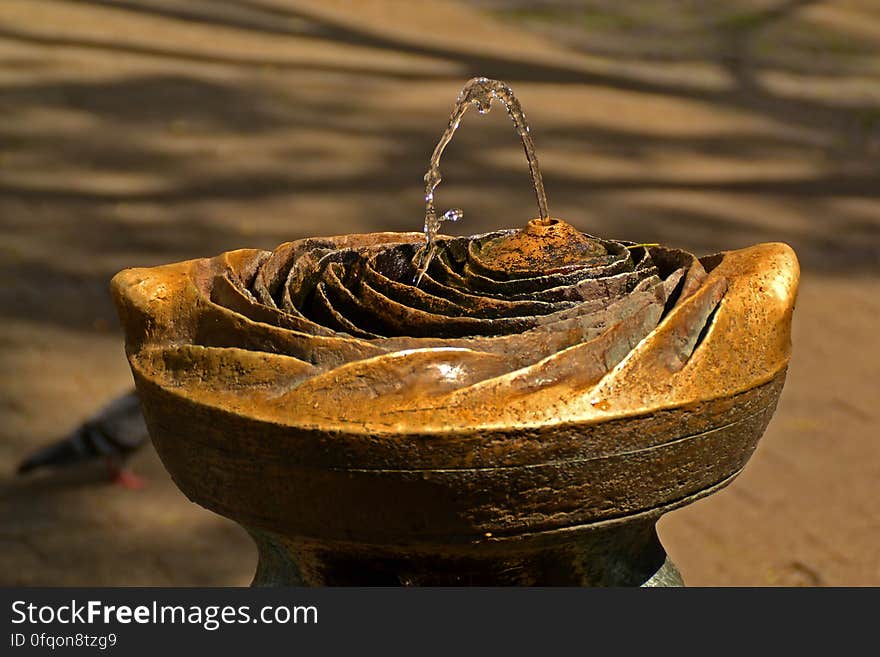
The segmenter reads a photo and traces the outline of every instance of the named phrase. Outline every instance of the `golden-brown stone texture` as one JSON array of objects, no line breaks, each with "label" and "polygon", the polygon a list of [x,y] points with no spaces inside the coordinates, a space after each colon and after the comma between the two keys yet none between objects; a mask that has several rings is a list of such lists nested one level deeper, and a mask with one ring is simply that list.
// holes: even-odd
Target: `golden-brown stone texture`
[{"label": "golden-brown stone texture", "polygon": [[269,252],[242,249],[206,259],[118,273],[112,285],[127,339],[127,351],[155,445],[178,485],[194,500],[259,532],[273,532],[295,541],[347,541],[356,544],[420,545],[498,542],[580,528],[634,514],[659,513],[722,486],[743,468],[775,408],[790,355],[790,323],[799,279],[793,250],[783,244],[764,244],[701,258],[673,248],[588,237],[561,220],[532,221],[523,229],[463,238],[445,237],[417,287],[413,263],[424,237],[414,233],[383,233],[297,240]]}]

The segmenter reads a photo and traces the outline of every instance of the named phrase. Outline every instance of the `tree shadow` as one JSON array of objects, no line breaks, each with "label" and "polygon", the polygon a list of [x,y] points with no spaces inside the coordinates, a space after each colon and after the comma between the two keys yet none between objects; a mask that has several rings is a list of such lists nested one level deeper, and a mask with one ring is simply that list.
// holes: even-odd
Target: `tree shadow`
[{"label": "tree shadow", "polygon": [[75,469],[40,471],[22,479],[0,474],[0,546],[0,586],[223,586],[248,584],[256,566],[256,548],[242,528],[227,520],[186,502],[162,468],[153,449],[148,449],[135,456],[134,470],[147,477],[146,488],[130,491],[110,482],[104,464],[98,462]]},{"label": "tree shadow", "polygon": [[[112,34],[88,38],[0,24],[0,41],[22,49],[22,54],[3,58],[0,69],[28,74],[0,82],[0,109],[8,119],[0,127],[0,318],[84,333],[117,325],[107,288],[111,276],[124,266],[146,266],[210,255],[243,246],[265,248],[308,234],[419,228],[423,217],[421,178],[455,93],[469,76],[488,75],[516,84],[537,83],[580,89],[601,88],[694,101],[723,112],[742,112],[799,130],[746,134],[723,132],[694,136],[550,121],[534,126],[539,152],[581,164],[599,156],[639,164],[643,174],[551,165],[544,174],[553,207],[567,208],[570,220],[593,233],[639,241],[659,241],[706,253],[763,241],[787,241],[795,247],[805,270],[836,276],[876,275],[880,257],[880,224],[871,213],[880,194],[876,181],[880,154],[871,148],[880,108],[868,102],[842,107],[832,99],[782,97],[761,83],[763,73],[749,53],[756,35],[810,3],[785,2],[728,32],[716,55],[732,84],[718,88],[589,69],[579,61],[547,63],[509,54],[475,53],[312,13],[255,1],[156,3],[145,0],[85,0],[73,4],[195,25],[313,43],[350,45],[377,55],[415,55],[448,63],[445,73],[414,66],[384,67],[370,60],[353,65],[280,56],[224,54],[223,50],[129,42]],[[534,204],[524,165],[509,167],[504,154],[517,146],[503,117],[490,117],[475,130],[463,130],[449,150],[441,203],[464,198],[467,218],[460,232],[478,232],[521,221]],[[73,473],[56,479],[41,478],[2,487],[12,514],[2,524],[43,556],[27,562],[53,573],[91,558],[88,541],[75,539],[62,558],[55,555],[84,522],[98,541],[114,541],[114,524],[88,520],[101,502],[94,477]],[[252,555],[248,542],[221,520],[198,526],[202,538],[189,542],[190,528],[176,523],[151,532],[139,524],[138,542],[115,554],[111,570],[69,578],[70,583],[110,582],[123,568],[122,559],[149,561],[169,584],[190,568],[196,552],[230,540],[237,555]],[[819,150],[826,160],[818,172],[793,175],[747,173],[736,177],[675,174],[650,165],[665,153],[749,163],[773,156],[794,161]],[[404,106],[395,115],[363,101],[389,81],[448,85],[449,101],[427,117]],[[80,68],[58,73],[52,50],[150,63],[113,75],[89,75]],[[713,213],[711,203],[735,205],[741,200],[769,199],[805,219],[778,223],[724,206]],[[187,581],[222,584],[235,568],[209,573],[210,560]],[[180,498],[167,481],[166,501]],[[62,581],[29,575],[21,581]],[[688,204],[684,197],[706,199],[701,205]],[[810,133],[826,136],[819,147]]]}]

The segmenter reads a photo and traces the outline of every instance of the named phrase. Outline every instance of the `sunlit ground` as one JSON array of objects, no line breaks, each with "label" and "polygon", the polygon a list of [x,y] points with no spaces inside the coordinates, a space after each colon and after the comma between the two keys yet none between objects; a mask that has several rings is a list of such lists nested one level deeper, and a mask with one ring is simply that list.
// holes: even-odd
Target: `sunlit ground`
[{"label": "sunlit ground", "polygon": [[[69,429],[131,383],[106,283],[119,268],[181,260],[245,246],[268,247],[303,235],[421,228],[421,176],[459,88],[474,75],[508,80],[524,103],[542,164],[552,213],[596,235],[677,245],[703,254],[762,241],[788,241],[800,255],[804,278],[794,326],[794,356],[778,413],[744,474],[726,490],[662,520],[661,537],[690,585],[880,584],[880,508],[876,503],[880,453],[876,443],[880,240],[880,6],[870,0],[814,2],[471,2],[208,0],[2,0],[0,18],[0,467],[0,584],[247,584],[255,567],[255,550],[238,527],[188,502],[173,486],[151,448],[139,453],[133,465],[151,480],[145,491],[124,491],[102,484],[99,467],[20,480],[10,474],[23,454]],[[521,149],[503,112],[468,116],[447,154],[437,205],[464,208],[466,217],[450,232],[469,233],[522,224],[536,212]]]}]

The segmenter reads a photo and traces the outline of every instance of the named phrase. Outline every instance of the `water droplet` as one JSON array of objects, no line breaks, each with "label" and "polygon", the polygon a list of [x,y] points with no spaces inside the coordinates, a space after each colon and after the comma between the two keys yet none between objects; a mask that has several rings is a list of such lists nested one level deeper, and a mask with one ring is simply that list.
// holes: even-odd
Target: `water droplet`
[{"label": "water droplet", "polygon": [[450,209],[442,216],[441,221],[457,222],[459,220],[463,217],[463,211],[460,209]]}]

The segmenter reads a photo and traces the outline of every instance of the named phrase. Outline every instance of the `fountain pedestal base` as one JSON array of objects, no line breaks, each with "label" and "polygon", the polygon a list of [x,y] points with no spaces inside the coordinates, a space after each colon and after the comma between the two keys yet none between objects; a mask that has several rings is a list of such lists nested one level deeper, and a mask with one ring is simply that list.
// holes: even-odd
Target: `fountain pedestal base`
[{"label": "fountain pedestal base", "polygon": [[259,549],[259,563],[252,586],[632,586],[683,586],[682,578],[666,553],[656,533],[656,516],[636,520],[599,523],[594,526],[515,537],[485,537],[481,541],[459,543],[448,541],[407,546],[367,545],[350,542],[289,538],[261,530],[249,529]]}]

